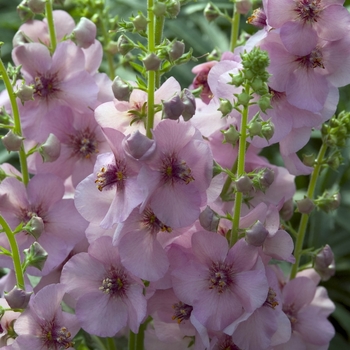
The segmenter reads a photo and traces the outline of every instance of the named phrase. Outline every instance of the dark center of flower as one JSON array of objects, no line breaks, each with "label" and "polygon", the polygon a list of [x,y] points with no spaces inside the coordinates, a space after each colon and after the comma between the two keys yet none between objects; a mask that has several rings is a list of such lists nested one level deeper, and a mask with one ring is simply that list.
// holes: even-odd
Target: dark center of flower
[{"label": "dark center of flower", "polygon": [[74,342],[73,344],[71,337],[71,334],[67,329],[66,327],[62,327],[57,329],[54,329],[54,320],[47,325],[43,328],[43,334],[42,338],[46,349],[67,349],[74,346]]},{"label": "dark center of flower", "polygon": [[296,312],[295,309],[294,304],[290,304],[292,305],[284,305],[283,307],[283,311],[287,316],[291,323],[292,329],[294,325],[297,321],[297,318],[295,316]]},{"label": "dark center of flower", "polygon": [[269,88],[269,92],[272,96],[271,99],[271,103],[276,102],[276,103],[280,100],[286,96],[285,92],[281,92],[274,90],[270,87]]},{"label": "dark center of flower", "polygon": [[39,217],[43,218],[45,216],[43,212],[41,205],[37,206],[33,206],[29,208],[20,208],[17,216],[20,221],[26,224],[27,223],[34,217]]},{"label": "dark center of flower", "polygon": [[51,97],[58,91],[59,91],[58,84],[57,74],[48,74],[44,76],[39,76],[35,77],[34,84],[34,86],[35,94],[40,97],[45,98],[47,99]]},{"label": "dark center of flower", "polygon": [[296,60],[300,65],[301,66],[308,69],[315,68],[322,68],[324,69],[322,53],[319,48],[316,47],[310,54],[302,57],[298,57]]},{"label": "dark center of flower", "polygon": [[86,159],[90,158],[92,154],[98,153],[98,143],[96,139],[95,134],[87,128],[83,130],[79,130],[75,135],[69,135],[69,146],[72,150],[72,156],[76,156],[80,158]]},{"label": "dark center of flower", "polygon": [[224,339],[220,342],[217,348],[219,349],[217,350],[240,350],[240,349],[233,341],[231,336],[225,335]]},{"label": "dark center of flower", "polygon": [[276,299],[276,295],[277,296],[275,292],[272,288],[269,287],[269,289],[266,301],[264,301],[266,302],[262,305],[272,307],[270,308],[275,309],[276,306],[279,305],[279,304]]},{"label": "dark center of flower", "polygon": [[157,234],[159,231],[164,232],[172,232],[172,228],[162,223],[155,215],[152,210],[148,207],[143,211],[142,216],[142,218],[140,223],[142,228],[146,229],[148,231],[152,234]]},{"label": "dark center of flower", "polygon": [[221,262],[215,262],[217,263],[212,263],[212,264],[209,270],[209,289],[216,289],[219,294],[221,294],[233,284],[234,273],[231,265]]},{"label": "dark center of flower", "polygon": [[296,6],[294,10],[297,14],[298,18],[305,23],[306,22],[312,23],[317,22],[318,19],[322,10],[321,4],[321,0],[298,0],[300,1],[296,1]]},{"label": "dark center of flower", "polygon": [[109,272],[107,276],[102,280],[102,284],[98,289],[107,294],[108,294],[113,297],[124,297],[129,286],[128,278],[126,273],[124,269],[120,268],[114,268],[109,271]]},{"label": "dark center of flower", "polygon": [[176,156],[174,154],[164,157],[161,164],[160,170],[164,183],[169,184],[167,183],[173,184],[178,182],[182,182],[188,184],[194,180],[194,178],[191,174],[191,169],[187,165],[185,161],[179,161]]},{"label": "dark center of flower", "polygon": [[117,186],[117,191],[123,190],[125,186],[125,181],[127,177],[127,171],[126,162],[123,160],[119,160],[115,159],[115,164],[108,164],[107,166],[103,166],[97,174],[97,178],[94,182],[97,184],[97,188],[101,191],[104,189],[109,190]]},{"label": "dark center of flower", "polygon": [[188,320],[190,317],[193,307],[189,305],[185,304],[180,301],[177,303],[173,304],[174,313],[172,317],[172,320],[178,320],[176,321],[180,324],[183,320]]}]

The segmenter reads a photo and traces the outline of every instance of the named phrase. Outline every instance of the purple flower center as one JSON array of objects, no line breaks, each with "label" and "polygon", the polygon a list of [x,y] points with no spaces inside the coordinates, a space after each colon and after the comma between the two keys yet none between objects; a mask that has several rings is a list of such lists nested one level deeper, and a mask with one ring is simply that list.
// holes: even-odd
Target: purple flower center
[{"label": "purple flower center", "polygon": [[279,304],[276,299],[276,295],[277,296],[275,292],[272,288],[269,288],[269,289],[266,301],[264,301],[266,302],[262,305],[270,307],[273,309],[275,309],[276,306],[279,305]]},{"label": "purple flower center", "polygon": [[56,92],[61,90],[58,87],[58,83],[57,74],[48,74],[44,76],[40,76],[35,77],[34,86],[36,96],[37,95],[43,98],[49,99],[49,98],[53,97]]},{"label": "purple flower center", "polygon": [[123,160],[119,160],[115,159],[115,164],[109,164],[101,168],[99,173],[97,174],[97,178],[94,182],[97,184],[97,188],[101,191],[104,189],[109,190],[116,186],[118,191],[122,191],[125,187],[125,181],[127,177],[127,171],[126,162]]},{"label": "purple flower center", "polygon": [[225,336],[224,340],[223,340],[217,345],[217,349],[220,350],[240,350],[240,348],[236,345],[235,345],[230,336],[226,335]]},{"label": "purple flower center", "polygon": [[49,349],[67,349],[74,346],[73,342],[71,340],[71,334],[66,327],[62,327],[58,329],[55,325],[55,321],[53,320],[49,323],[42,327],[42,339],[46,348]]},{"label": "purple flower center", "polygon": [[190,317],[193,307],[187,304],[185,304],[180,301],[177,303],[173,304],[174,313],[172,317],[172,320],[178,320],[176,321],[180,324],[183,320],[188,320]]},{"label": "purple flower center", "polygon": [[211,267],[209,269],[209,289],[216,289],[219,294],[221,294],[233,284],[234,274],[233,270],[232,269],[232,265],[227,264],[222,262],[215,262],[217,263],[212,263]]},{"label": "purple flower center", "polygon": [[108,294],[113,297],[124,297],[129,286],[127,275],[124,269],[120,268],[112,268],[109,272],[107,276],[102,280],[102,283],[98,290],[100,290],[107,294]]},{"label": "purple flower center", "polygon": [[297,318],[295,317],[296,311],[294,305],[295,304],[290,304],[292,305],[284,305],[283,307],[283,311],[287,316],[291,323],[292,329],[294,325],[297,321]]},{"label": "purple flower center", "polygon": [[187,165],[185,161],[179,161],[175,154],[171,154],[162,159],[162,164],[160,168],[160,171],[162,175],[163,182],[166,184],[173,184],[179,182],[183,182],[187,184],[195,180],[191,173],[191,169]]},{"label": "purple flower center", "polygon": [[36,207],[24,208],[20,208],[20,210],[17,216],[20,221],[26,224],[27,223],[34,217],[41,217],[44,221],[44,214],[41,205],[40,205]]},{"label": "purple flower center", "polygon": [[321,4],[321,0],[298,0],[300,1],[296,1],[296,7],[294,10],[297,14],[298,18],[305,23],[306,22],[312,23],[317,22],[318,19],[322,10]]},{"label": "purple flower center", "polygon": [[157,234],[159,231],[164,232],[172,232],[172,228],[164,224],[158,219],[150,208],[146,208],[142,213],[141,226],[152,234]]},{"label": "purple flower center", "polygon": [[316,47],[310,54],[302,57],[298,57],[296,60],[300,65],[301,66],[307,69],[315,68],[319,67],[324,69],[323,61],[322,52]]},{"label": "purple flower center", "polygon": [[83,130],[79,130],[75,135],[69,135],[70,139],[68,145],[72,150],[72,156],[76,156],[80,158],[86,159],[90,158],[92,154],[98,153],[98,143],[96,139],[95,140],[95,135],[88,127]]}]

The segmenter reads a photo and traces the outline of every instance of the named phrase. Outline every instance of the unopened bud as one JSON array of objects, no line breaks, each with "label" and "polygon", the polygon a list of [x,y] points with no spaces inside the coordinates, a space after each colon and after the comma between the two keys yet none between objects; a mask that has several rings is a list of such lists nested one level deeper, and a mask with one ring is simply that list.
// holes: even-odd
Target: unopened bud
[{"label": "unopened bud", "polygon": [[25,292],[24,290],[20,289],[16,286],[9,292],[8,293],[4,292],[4,297],[11,309],[25,309],[27,306],[29,302],[32,292]]},{"label": "unopened bud", "polygon": [[107,46],[106,51],[111,54],[113,55],[117,54],[119,49],[118,48],[118,43],[115,41],[110,41]]},{"label": "unopened bud", "polygon": [[31,11],[36,14],[41,14],[45,12],[45,10],[46,0],[28,0],[28,5]]},{"label": "unopened bud", "polygon": [[249,133],[249,135],[252,139],[255,136],[261,136],[262,134],[262,127],[261,120],[259,119],[254,119],[248,124],[247,128]]},{"label": "unopened bud", "polygon": [[254,10],[252,15],[247,19],[247,23],[248,23],[254,26],[261,28],[265,27],[267,24],[267,18],[265,13],[263,9],[259,8]]},{"label": "unopened bud", "polygon": [[329,245],[327,245],[321,249],[316,256],[314,260],[314,267],[321,277],[322,281],[326,281],[332,276],[335,274],[335,264],[334,255]]},{"label": "unopened bud", "polygon": [[184,53],[185,48],[185,44],[183,42],[179,41],[176,41],[172,43],[168,52],[170,60],[173,61],[174,61],[181,57]]},{"label": "unopened bud", "polygon": [[171,18],[176,18],[180,11],[181,5],[179,0],[171,0],[166,2],[167,8],[166,6],[167,11],[167,15]]},{"label": "unopened bud", "polygon": [[275,128],[273,123],[269,120],[268,123],[264,123],[262,127],[262,131],[261,131],[264,138],[268,141],[273,137]]},{"label": "unopened bud", "polygon": [[245,176],[241,176],[238,180],[235,181],[236,190],[239,192],[245,193],[249,193],[253,188],[253,184],[251,179],[248,176],[244,175]]},{"label": "unopened bud", "polygon": [[135,48],[135,44],[126,36],[123,33],[118,39],[117,41],[118,51],[121,54],[125,56],[125,55],[133,49]]},{"label": "unopened bud", "polygon": [[43,162],[53,162],[57,160],[60,155],[61,148],[61,144],[57,137],[53,134],[50,134],[46,142],[39,147],[39,152],[42,156]]},{"label": "unopened bud", "polygon": [[296,201],[297,207],[297,211],[303,214],[310,214],[313,210],[315,207],[314,203],[313,202],[310,198],[305,197],[304,199]]},{"label": "unopened bud", "polygon": [[138,130],[124,138],[123,142],[123,146],[126,153],[135,159],[141,160],[145,160],[151,157],[155,150],[156,146],[155,141],[150,139],[141,133]]},{"label": "unopened bud", "polygon": [[208,3],[205,8],[204,11],[204,15],[208,22],[210,22],[214,20],[219,17],[220,13],[220,12],[219,8],[215,5],[211,3]]},{"label": "unopened bud", "polygon": [[244,106],[248,106],[249,103],[252,98],[253,97],[245,92],[243,92],[239,94],[235,94],[235,95],[237,98],[237,103],[240,105]]},{"label": "unopened bud", "polygon": [[236,74],[232,74],[230,75],[231,77],[231,82],[228,84],[238,87],[242,85],[244,81],[244,78],[242,74],[240,73]]},{"label": "unopened bud", "polygon": [[314,200],[314,202],[317,206],[319,208],[327,213],[336,209],[339,207],[341,198],[339,193],[331,194],[327,193],[326,191],[323,195]]},{"label": "unopened bud", "polygon": [[76,42],[77,46],[87,49],[89,47],[94,43],[96,35],[96,25],[90,20],[84,17],[82,17],[72,33],[72,39]]},{"label": "unopened bud", "polygon": [[28,5],[28,0],[23,0],[17,7],[17,12],[21,20],[24,22],[28,21],[34,18],[34,14],[30,9]]},{"label": "unopened bud", "polygon": [[260,174],[259,179],[259,185],[260,189],[264,191],[270,187],[274,181],[274,172],[273,170],[269,168],[265,168]]},{"label": "unopened bud", "polygon": [[201,225],[205,230],[213,232],[217,232],[220,220],[220,216],[208,206],[201,213],[199,217],[199,221]]},{"label": "unopened bud", "polygon": [[252,245],[257,247],[262,245],[264,242],[269,232],[266,229],[260,221],[258,220],[251,228],[246,231],[245,238],[248,244]]},{"label": "unopened bud", "polygon": [[258,101],[258,105],[262,112],[265,113],[267,109],[272,109],[271,102],[271,96],[268,94],[263,95],[265,96],[260,97],[260,99]]},{"label": "unopened bud", "polygon": [[156,54],[152,53],[148,55],[142,60],[142,61],[147,72],[148,71],[155,71],[159,70],[162,61]]},{"label": "unopened bud", "polygon": [[167,8],[166,4],[162,2],[156,1],[153,7],[153,11],[154,15],[158,17],[162,17],[166,14]]},{"label": "unopened bud", "polygon": [[234,146],[235,146],[239,139],[240,135],[235,126],[232,125],[231,124],[227,130],[221,130],[221,132],[224,136],[223,144],[224,143],[228,143],[233,145]]},{"label": "unopened bud", "polygon": [[34,95],[33,97],[34,92],[34,88],[31,86],[27,86],[29,85],[22,84],[16,93],[17,97],[21,100],[22,104],[27,101],[34,100]]},{"label": "unopened bud", "polygon": [[141,13],[139,13],[132,21],[135,31],[141,31],[139,32],[145,31],[147,30],[147,26],[148,22],[146,17]]},{"label": "unopened bud", "polygon": [[32,235],[36,240],[40,237],[41,234],[44,230],[44,223],[42,218],[37,216],[33,216],[28,223],[24,226],[23,231],[25,231]]},{"label": "unopened bud", "polygon": [[25,260],[24,262],[25,266],[32,266],[37,268],[41,271],[47,259],[48,255],[48,254],[38,242],[34,242],[29,248],[24,250],[23,252],[25,256]]},{"label": "unopened bud", "polygon": [[184,105],[180,98],[179,94],[177,94],[169,100],[167,101],[163,101],[162,104],[163,105],[162,112],[162,118],[165,119],[177,120],[181,115],[182,112],[184,108]]},{"label": "unopened bud", "polygon": [[6,149],[10,152],[10,151],[14,151],[15,152],[20,150],[22,143],[22,142],[24,138],[12,132],[12,130],[10,130],[2,139],[2,141]]},{"label": "unopened bud", "polygon": [[280,215],[283,220],[288,221],[290,220],[293,215],[294,209],[293,203],[293,199],[291,197],[289,200],[284,203],[282,208],[280,211]]},{"label": "unopened bud", "polygon": [[315,165],[315,155],[313,154],[303,154],[303,158],[302,162],[307,166],[312,167]]},{"label": "unopened bud", "polygon": [[252,4],[250,0],[237,0],[235,4],[236,6],[236,11],[241,14],[244,15],[245,15],[251,10],[252,6]]},{"label": "unopened bud", "polygon": [[185,88],[181,93],[181,99],[183,103],[184,107],[182,114],[183,119],[186,121],[190,120],[192,118],[196,111],[196,103],[195,98],[191,91],[189,89]]},{"label": "unopened bud", "polygon": [[227,116],[233,109],[233,107],[231,103],[228,99],[221,99],[220,97],[220,107],[218,109],[222,114],[223,117]]},{"label": "unopened bud", "polygon": [[115,98],[120,101],[129,101],[131,93],[133,90],[132,86],[118,76],[116,76],[116,77],[113,81],[112,86],[112,90]]}]

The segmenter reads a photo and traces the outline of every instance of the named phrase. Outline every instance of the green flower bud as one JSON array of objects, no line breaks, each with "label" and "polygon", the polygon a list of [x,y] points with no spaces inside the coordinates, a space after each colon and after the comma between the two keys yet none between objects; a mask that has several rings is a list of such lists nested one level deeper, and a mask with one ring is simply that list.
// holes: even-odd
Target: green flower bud
[{"label": "green flower bud", "polygon": [[28,5],[31,11],[36,14],[41,14],[45,12],[45,7],[46,1],[44,0],[28,0]]},{"label": "green flower bud", "polygon": [[29,303],[30,297],[33,292],[25,292],[24,290],[20,289],[16,286],[9,292],[8,293],[4,292],[4,297],[11,309],[25,309]]},{"label": "green flower bud", "polygon": [[160,2],[156,1],[153,7],[153,11],[154,15],[158,17],[162,17],[166,14],[167,8],[166,4],[162,2]]},{"label": "green flower bud", "polygon": [[61,145],[59,140],[58,139],[54,134],[50,134],[46,142],[39,147],[39,152],[42,156],[43,162],[53,162],[57,160],[60,154],[61,149]]},{"label": "green flower bud", "polygon": [[239,94],[235,94],[235,95],[237,98],[237,102],[239,105],[248,106],[248,105],[250,101],[253,97],[245,92],[243,92]]},{"label": "green flower bud", "polygon": [[23,231],[25,231],[32,235],[36,240],[40,237],[41,234],[44,230],[44,223],[42,218],[37,216],[33,216],[27,224],[23,227]]},{"label": "green flower bud", "polygon": [[229,84],[233,85],[237,87],[238,87],[242,85],[244,81],[244,77],[243,77],[241,72],[238,72],[240,73],[233,75],[234,74],[230,74],[231,78],[231,82]]},{"label": "green flower bud", "polygon": [[118,39],[117,44],[118,48],[118,52],[124,56],[133,49],[135,48],[135,44],[126,36],[123,33]]},{"label": "green flower bud", "polygon": [[142,60],[142,61],[147,72],[148,71],[156,71],[160,69],[161,63],[162,61],[156,54],[152,53],[148,55]]},{"label": "green flower bud", "polygon": [[303,214],[310,214],[313,210],[315,207],[314,203],[313,202],[310,198],[305,197],[304,199],[296,201],[297,207],[297,211]]},{"label": "green flower bud", "polygon": [[306,155],[308,154],[303,154],[303,158],[302,162],[307,166],[312,167],[315,165],[315,156],[314,154]]},{"label": "green flower bud", "polygon": [[112,84],[112,90],[115,98],[120,101],[129,101],[130,96],[133,89],[131,85],[122,79],[118,76],[116,76]]},{"label": "green flower bud", "polygon": [[166,2],[167,8],[167,15],[171,18],[176,18],[180,11],[181,5],[179,0],[169,0]]},{"label": "green flower bud", "polygon": [[236,189],[238,192],[242,192],[244,194],[248,194],[254,188],[253,185],[252,181],[248,176],[244,175],[235,181],[235,185]]},{"label": "green flower bud", "polygon": [[173,41],[168,52],[170,60],[173,61],[174,61],[181,57],[184,53],[185,48],[185,44],[183,42],[179,41]]},{"label": "green flower bud", "polygon": [[146,17],[140,12],[139,11],[139,15],[132,19],[132,21],[135,31],[145,31],[147,30],[147,26],[148,22]]},{"label": "green flower bud", "polygon": [[318,208],[326,212],[327,213],[336,209],[339,207],[341,199],[339,193],[331,194],[327,192],[326,191],[323,195],[314,200],[314,202]]},{"label": "green flower bud", "polygon": [[23,142],[24,138],[12,132],[12,130],[10,130],[2,139],[2,141],[5,147],[9,152],[12,151],[16,152],[19,151],[22,145],[22,140]]},{"label": "green flower bud", "polygon": [[254,136],[262,136],[262,124],[260,118],[258,119],[254,119],[249,123],[247,127],[249,134],[249,135],[252,139]]},{"label": "green flower bud", "polygon": [[221,130],[221,131],[224,136],[223,144],[224,143],[228,143],[233,145],[234,146],[235,146],[239,139],[240,135],[235,126],[231,125],[230,126],[227,130]]},{"label": "green flower bud", "polygon": [[202,227],[206,230],[212,232],[217,232],[220,220],[220,216],[208,206],[201,213],[199,216],[199,221]]},{"label": "green flower bud", "polygon": [[31,86],[26,85],[23,83],[19,88],[17,92],[16,93],[17,96],[21,101],[23,105],[25,101],[26,102],[32,100],[34,100],[33,93],[34,95],[34,88]]},{"label": "green flower bud", "polygon": [[220,111],[222,113],[223,117],[227,116],[233,109],[233,107],[231,103],[228,99],[221,99],[220,97],[220,108],[219,106],[218,111]]},{"label": "green flower bud", "polygon": [[204,15],[208,22],[212,22],[214,20],[219,17],[220,13],[220,12],[219,8],[215,5],[211,3],[208,3],[205,8],[204,11]]},{"label": "green flower bud", "polygon": [[48,254],[42,247],[38,242],[34,242],[29,248],[24,250],[23,252],[25,256],[24,266],[33,266],[37,268],[41,271],[47,259],[48,255]]},{"label": "green flower bud", "polygon": [[264,138],[268,141],[273,137],[274,133],[274,124],[269,120],[268,122],[263,124],[262,129],[262,134]]}]

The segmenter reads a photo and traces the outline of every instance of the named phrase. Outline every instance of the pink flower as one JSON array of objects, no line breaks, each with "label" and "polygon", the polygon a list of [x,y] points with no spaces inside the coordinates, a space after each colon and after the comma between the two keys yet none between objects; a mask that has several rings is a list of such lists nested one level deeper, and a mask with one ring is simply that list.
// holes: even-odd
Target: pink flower
[{"label": "pink flower", "polygon": [[142,293],[143,289],[143,284],[140,279],[133,276],[125,269],[121,263],[118,248],[113,246],[111,237],[105,236],[97,239],[90,246],[87,253],[81,253],[74,256],[67,262],[62,271],[61,282],[67,284],[67,291],[76,301],[76,314],[83,329],[92,334],[104,337],[112,337],[125,326],[129,326],[134,333],[137,333],[140,324],[146,315],[146,300]]}]

